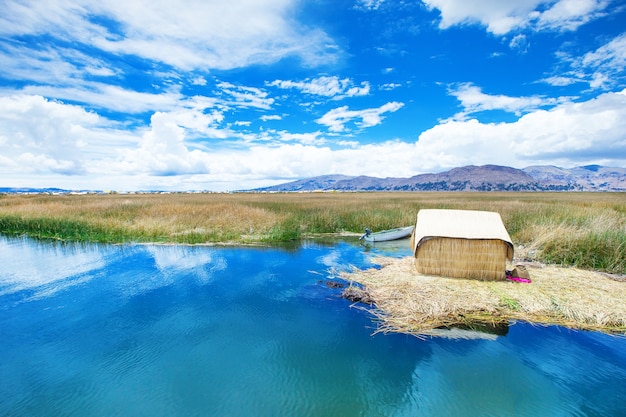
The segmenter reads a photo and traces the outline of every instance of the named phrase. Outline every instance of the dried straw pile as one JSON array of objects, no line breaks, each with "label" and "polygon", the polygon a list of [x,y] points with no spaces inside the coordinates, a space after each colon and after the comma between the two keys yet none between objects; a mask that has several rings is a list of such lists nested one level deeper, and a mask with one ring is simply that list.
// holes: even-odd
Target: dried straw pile
[{"label": "dried straw pile", "polygon": [[401,259],[391,258],[377,258],[383,268],[347,273],[342,278],[363,284],[375,307],[372,312],[378,319],[378,332],[400,332],[427,336],[434,329],[461,325],[470,326],[475,323],[488,323],[497,324],[519,321],[548,325],[554,324],[577,329],[595,330],[615,334],[626,335],[626,282],[616,280],[596,272],[552,266],[540,267],[528,267],[533,283],[526,284],[503,281],[487,281],[429,276],[418,273],[414,267],[412,256]]}]

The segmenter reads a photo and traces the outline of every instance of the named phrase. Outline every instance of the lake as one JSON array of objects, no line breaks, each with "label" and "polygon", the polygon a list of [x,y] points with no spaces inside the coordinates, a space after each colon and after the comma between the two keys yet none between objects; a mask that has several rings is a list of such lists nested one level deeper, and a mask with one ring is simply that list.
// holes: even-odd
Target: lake
[{"label": "lake", "polygon": [[409,256],[408,244],[367,247],[353,241],[307,242],[297,246],[268,248],[188,246],[67,244],[0,237],[0,416],[568,416],[626,416],[626,338],[517,323],[498,336],[489,333],[478,339],[419,338],[400,334],[373,334],[376,327],[370,314],[340,297],[341,289],[327,288],[340,271],[371,267],[371,255]]}]

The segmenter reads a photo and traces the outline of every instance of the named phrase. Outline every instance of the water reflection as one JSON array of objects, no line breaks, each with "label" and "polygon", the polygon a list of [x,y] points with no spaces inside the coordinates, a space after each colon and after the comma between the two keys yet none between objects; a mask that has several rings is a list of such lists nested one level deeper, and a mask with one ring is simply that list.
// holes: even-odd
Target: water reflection
[{"label": "water reflection", "polygon": [[26,291],[33,296],[50,295],[57,291],[84,281],[88,273],[105,265],[100,246],[86,246],[66,245],[50,242],[42,242],[35,245],[24,239],[1,239],[0,263],[2,270],[0,276],[0,296],[17,292]]},{"label": "water reflection", "polygon": [[393,415],[453,416],[624,415],[623,399],[626,382],[626,340],[594,333],[572,332],[557,327],[541,328],[517,324],[494,340],[436,339],[421,340],[407,335],[372,335],[375,325],[367,313],[355,308],[319,281],[335,280],[338,271],[369,266],[372,253],[402,256],[402,250],[366,247],[352,241],[320,245],[310,241],[297,248],[225,248],[182,246],[139,246],[66,245],[0,238],[0,381],[0,415],[23,416],[71,415],[232,416],[370,416]]}]

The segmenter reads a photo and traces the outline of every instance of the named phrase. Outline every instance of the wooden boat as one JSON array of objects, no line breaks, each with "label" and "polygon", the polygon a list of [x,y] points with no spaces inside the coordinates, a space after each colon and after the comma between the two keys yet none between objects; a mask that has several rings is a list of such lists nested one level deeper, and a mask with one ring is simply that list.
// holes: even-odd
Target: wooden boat
[{"label": "wooden boat", "polygon": [[379,242],[395,240],[405,238],[411,235],[415,226],[408,226],[406,227],[396,228],[372,233],[370,229],[366,229],[364,235],[360,237],[360,240],[364,240],[368,242]]}]

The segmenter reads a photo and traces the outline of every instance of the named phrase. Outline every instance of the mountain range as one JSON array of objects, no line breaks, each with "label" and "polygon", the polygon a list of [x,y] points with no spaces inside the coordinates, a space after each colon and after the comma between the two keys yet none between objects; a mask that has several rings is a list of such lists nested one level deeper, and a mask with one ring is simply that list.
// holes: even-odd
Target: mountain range
[{"label": "mountain range", "polygon": [[485,165],[481,166],[465,166],[438,173],[416,175],[409,178],[381,178],[366,176],[325,175],[252,190],[258,192],[294,192],[317,191],[626,191],[626,168],[607,167],[598,165],[588,165],[569,169],[552,166],[531,166],[521,169],[496,165]]}]

